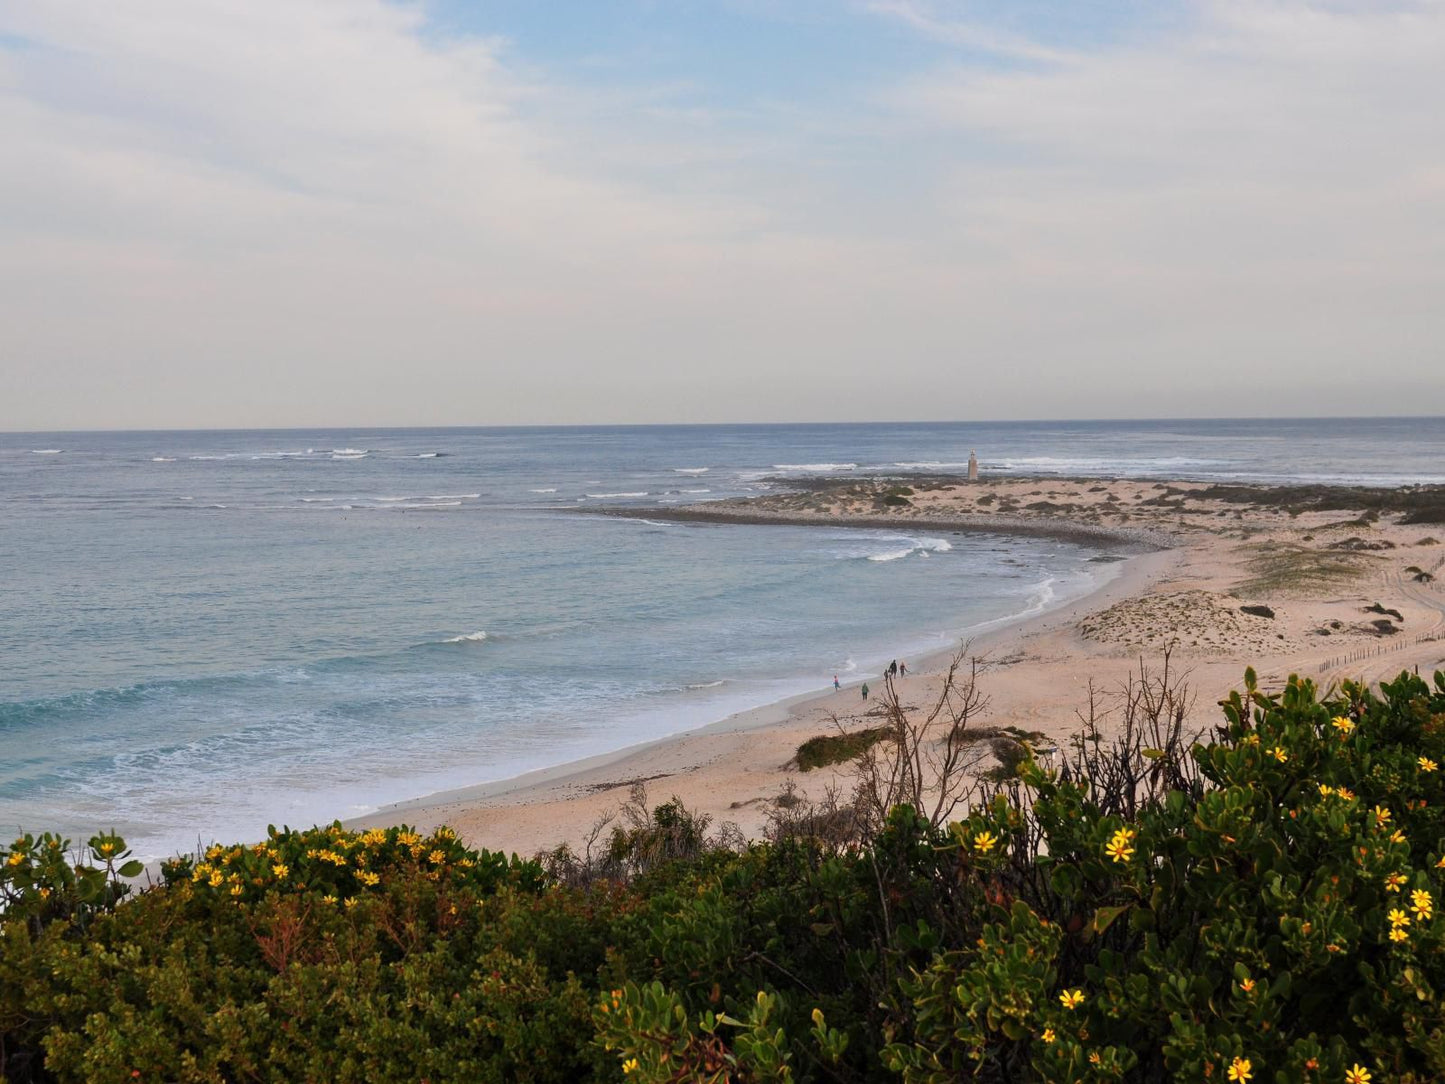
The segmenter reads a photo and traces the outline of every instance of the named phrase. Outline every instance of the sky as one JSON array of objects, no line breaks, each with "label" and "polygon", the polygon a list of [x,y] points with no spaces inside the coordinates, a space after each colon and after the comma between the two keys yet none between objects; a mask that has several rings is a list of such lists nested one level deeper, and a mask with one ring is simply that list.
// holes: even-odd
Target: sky
[{"label": "sky", "polygon": [[1445,404],[1445,1],[808,0],[0,0],[0,429],[154,428],[1442,414]]}]

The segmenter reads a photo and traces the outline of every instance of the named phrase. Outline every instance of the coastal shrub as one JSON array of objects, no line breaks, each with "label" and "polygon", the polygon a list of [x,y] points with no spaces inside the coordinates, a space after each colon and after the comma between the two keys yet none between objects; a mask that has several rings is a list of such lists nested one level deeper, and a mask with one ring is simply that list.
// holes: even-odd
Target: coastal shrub
[{"label": "coastal shrub", "polygon": [[284,1080],[860,1082],[1217,1080],[1228,1084],[1291,1081],[1422,1084],[1445,1076],[1445,675],[1320,690],[1303,678],[1266,693],[1250,672],[1208,732],[1191,732],[1191,698],[1165,664],[1109,700],[1091,700],[1077,737],[1053,752],[1027,741],[1008,776],[980,784],[954,819],[902,801],[865,833],[830,839],[799,832],[752,844],[719,833],[676,800],[631,811],[595,859],[609,875],[561,880],[540,863],[467,848],[449,830],[274,830],[258,844],[219,847],[166,864],[158,886],[127,894],[130,858],[115,835],[96,836],[81,856],[53,837],[22,837],[0,852],[0,1077],[8,1081]]},{"label": "coastal shrub", "polygon": [[798,769],[805,772],[833,764],[842,763],[854,760],[870,747],[880,741],[886,740],[892,734],[889,727],[874,727],[861,730],[813,737],[799,745],[795,758]]}]

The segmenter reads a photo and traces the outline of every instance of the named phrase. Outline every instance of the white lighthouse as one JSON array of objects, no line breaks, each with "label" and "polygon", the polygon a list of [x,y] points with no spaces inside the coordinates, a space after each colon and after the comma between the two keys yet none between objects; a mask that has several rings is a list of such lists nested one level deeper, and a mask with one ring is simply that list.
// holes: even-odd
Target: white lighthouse
[{"label": "white lighthouse", "polygon": [[967,475],[969,482],[976,482],[979,476],[976,452],[971,450],[968,462]]}]

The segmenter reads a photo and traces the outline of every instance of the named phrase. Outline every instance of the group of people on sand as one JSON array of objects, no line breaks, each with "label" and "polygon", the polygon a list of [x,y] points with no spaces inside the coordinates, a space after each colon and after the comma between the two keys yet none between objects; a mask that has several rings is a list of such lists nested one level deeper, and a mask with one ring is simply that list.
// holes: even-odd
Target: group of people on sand
[{"label": "group of people on sand", "polygon": [[[907,675],[907,663],[894,659],[884,671],[885,680],[889,677],[895,678]],[[868,700],[870,689],[866,681],[861,686],[862,700]],[[836,673],[833,678],[833,684],[836,691],[841,690],[841,684]]]}]

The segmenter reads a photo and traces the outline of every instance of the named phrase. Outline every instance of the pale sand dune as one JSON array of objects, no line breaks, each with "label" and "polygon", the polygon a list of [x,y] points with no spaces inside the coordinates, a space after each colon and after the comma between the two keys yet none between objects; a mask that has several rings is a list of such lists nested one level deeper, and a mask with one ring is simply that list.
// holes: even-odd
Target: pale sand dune
[{"label": "pale sand dune", "polygon": [[[1300,513],[1193,498],[1201,484],[1029,478],[973,485],[938,482],[926,490],[916,483],[911,506],[879,506],[879,487],[860,482],[826,492],[792,492],[743,503],[707,505],[708,516],[877,526],[905,522],[935,529],[1014,530],[1074,536],[1082,526],[1093,544],[1131,555],[1118,578],[1084,600],[975,639],[973,647],[988,663],[982,686],[991,703],[983,725],[1016,726],[1061,740],[1073,732],[1092,685],[1106,692],[1119,686],[1140,659],[1157,664],[1167,646],[1197,692],[1196,725],[1217,720],[1215,702],[1239,684],[1245,665],[1253,665],[1267,686],[1278,686],[1293,672],[1327,683],[1347,677],[1375,680],[1416,664],[1423,671],[1445,663],[1445,546],[1418,544],[1444,527],[1398,525],[1392,513],[1366,524],[1350,511]],[[592,824],[626,799],[630,782],[644,779],[654,802],[676,794],[687,804],[755,836],[765,825],[768,803],[792,780],[808,797],[849,782],[844,767],[798,774],[787,765],[802,741],[834,729],[834,717],[849,729],[871,723],[855,683],[842,691],[751,711],[689,734],[528,776],[392,806],[354,823],[450,824],[474,845],[529,854],[566,842],[578,847]],[[922,704],[936,690],[946,657],[910,661],[919,671],[900,682],[904,704]],[[1366,609],[1375,604],[1401,614],[1394,634],[1381,634],[1372,623],[1388,617]],[[1410,567],[1439,574],[1436,583],[1417,583]],[[1268,605],[1275,617],[1244,614],[1242,605]]]}]

